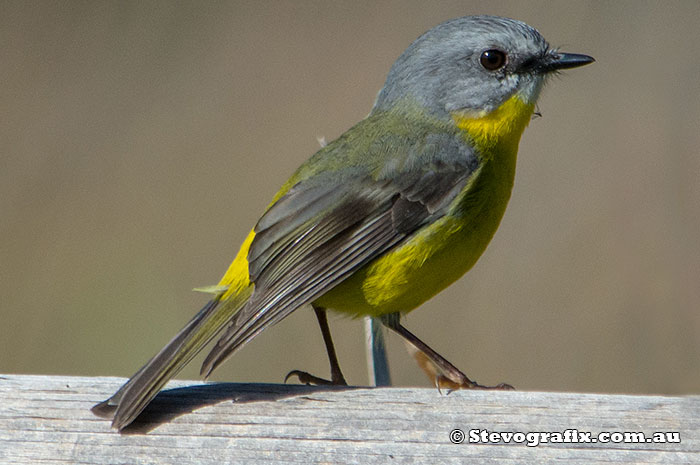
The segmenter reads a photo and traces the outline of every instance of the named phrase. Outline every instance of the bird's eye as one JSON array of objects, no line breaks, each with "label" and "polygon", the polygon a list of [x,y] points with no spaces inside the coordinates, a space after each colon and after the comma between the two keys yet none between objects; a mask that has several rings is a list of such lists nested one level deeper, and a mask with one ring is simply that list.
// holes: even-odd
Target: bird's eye
[{"label": "bird's eye", "polygon": [[499,69],[506,65],[507,58],[506,53],[500,50],[496,49],[489,49],[481,53],[480,59],[480,63],[486,70],[490,71],[494,71]]}]

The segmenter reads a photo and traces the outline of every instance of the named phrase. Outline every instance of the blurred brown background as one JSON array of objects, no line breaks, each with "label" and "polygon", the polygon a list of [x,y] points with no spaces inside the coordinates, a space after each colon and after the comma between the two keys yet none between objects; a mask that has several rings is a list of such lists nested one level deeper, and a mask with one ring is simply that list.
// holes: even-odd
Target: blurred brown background
[{"label": "blurred brown background", "polygon": [[[509,382],[521,389],[675,394],[700,392],[700,78],[700,2],[586,2],[467,1],[235,2],[3,2],[0,6],[0,109],[0,372],[128,376],[165,344],[207,299],[191,288],[216,283],[248,231],[285,178],[318,147],[317,136],[336,137],[367,114],[393,60],[421,33],[449,17],[485,13],[519,18],[539,29],[554,46],[596,57],[596,64],[554,78],[540,100],[541,118],[535,119],[523,137],[513,198],[500,229],[481,261],[467,276],[405,319],[407,325],[471,376],[483,383]],[[280,382],[289,369],[304,369],[326,377],[328,364],[312,312],[303,309],[260,336],[215,373],[215,380]],[[330,321],[346,376],[354,384],[366,384],[361,322],[335,317]],[[429,385],[396,337],[388,336],[392,374],[396,385]],[[196,378],[199,366],[194,362],[180,377]]]}]

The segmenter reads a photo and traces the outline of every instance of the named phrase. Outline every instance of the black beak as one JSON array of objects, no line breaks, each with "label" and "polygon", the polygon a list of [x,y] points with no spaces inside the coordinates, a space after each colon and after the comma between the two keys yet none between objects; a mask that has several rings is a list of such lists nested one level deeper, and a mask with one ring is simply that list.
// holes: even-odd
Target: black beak
[{"label": "black beak", "polygon": [[587,55],[579,54],[556,52],[551,52],[542,58],[536,66],[537,71],[542,72],[549,72],[578,67],[589,64],[595,61],[595,59]]}]

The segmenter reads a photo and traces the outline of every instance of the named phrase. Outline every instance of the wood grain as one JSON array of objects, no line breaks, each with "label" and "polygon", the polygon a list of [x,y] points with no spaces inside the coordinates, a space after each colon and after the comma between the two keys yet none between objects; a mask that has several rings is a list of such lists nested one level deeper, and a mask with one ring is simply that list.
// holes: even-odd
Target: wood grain
[{"label": "wood grain", "polygon": [[[433,389],[411,388],[314,387],[297,385],[171,382],[134,424],[121,433],[111,429],[109,421],[92,415],[89,407],[111,395],[125,380],[120,378],[12,375],[1,375],[0,380],[0,464],[125,464],[320,463],[544,463],[563,462],[576,464],[617,463],[700,464],[700,396],[674,397],[504,391],[459,391],[444,395]],[[494,432],[563,432],[569,428],[596,435],[600,432],[679,432],[681,443],[544,443],[534,448],[522,443],[477,444],[473,443],[452,444],[449,433],[458,428],[467,434],[472,428]]]}]

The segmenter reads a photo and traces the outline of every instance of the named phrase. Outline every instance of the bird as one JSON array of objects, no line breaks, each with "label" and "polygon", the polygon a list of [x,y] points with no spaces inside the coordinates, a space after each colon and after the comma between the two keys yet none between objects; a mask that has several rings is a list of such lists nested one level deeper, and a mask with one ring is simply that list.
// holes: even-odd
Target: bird
[{"label": "bird", "polygon": [[[352,317],[371,316],[404,339],[413,348],[422,367],[434,378],[435,385],[456,388],[489,388],[474,382],[400,323],[402,317],[457,280],[476,264],[496,231],[512,194],[519,141],[535,112],[536,102],[547,79],[562,70],[582,66],[595,61],[588,55],[561,52],[551,47],[538,31],[519,20],[479,14],[445,21],[419,36],[394,62],[369,114],[336,139],[328,143],[302,164],[282,186],[244,241],[219,284],[203,289],[213,297],[173,339],[141,368],[113,395],[91,409],[98,415],[112,419],[112,426],[120,431],[133,422],[167,382],[211,341],[217,339],[202,364],[201,373],[205,377],[246,343],[299,308],[311,306],[319,322],[331,365],[330,381],[295,369],[288,375],[310,384],[346,384],[333,347],[327,320],[327,309]],[[490,388],[506,389],[512,386],[503,383]]]}]

